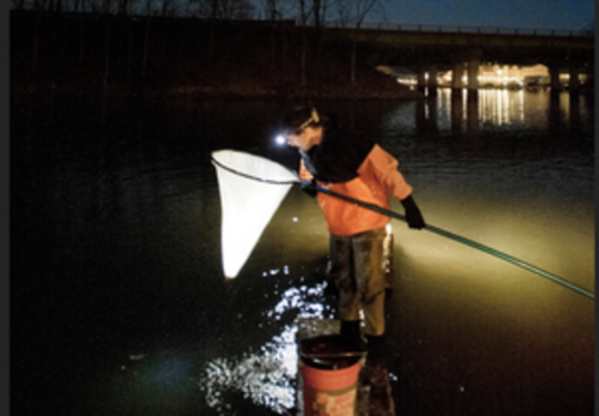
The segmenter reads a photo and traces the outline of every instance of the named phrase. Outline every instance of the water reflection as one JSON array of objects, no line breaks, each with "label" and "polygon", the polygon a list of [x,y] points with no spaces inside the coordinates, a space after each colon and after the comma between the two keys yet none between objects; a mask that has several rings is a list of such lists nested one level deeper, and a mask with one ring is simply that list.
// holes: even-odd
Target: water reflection
[{"label": "water reflection", "polygon": [[439,109],[437,102],[433,97],[427,97],[418,101],[416,107],[416,113],[415,117],[417,130],[419,133],[420,137],[429,139],[438,137],[439,133],[438,113]]},{"label": "water reflection", "polygon": [[294,322],[284,327],[283,332],[261,347],[259,353],[245,353],[242,358],[221,357],[208,362],[199,384],[206,397],[207,404],[221,414],[234,410],[231,403],[227,399],[227,393],[238,392],[258,406],[266,407],[279,414],[288,414],[296,405],[296,384],[298,365],[298,349],[296,339],[299,319],[318,319],[333,318],[333,311],[326,306],[324,292],[327,286],[325,282],[311,287],[304,285],[287,289],[281,296],[277,305],[262,314],[265,320],[280,321],[284,315],[295,314]]},{"label": "water reflection", "polygon": [[502,127],[531,126],[541,129],[546,127],[562,129],[568,125],[572,131],[582,131],[582,113],[587,111],[586,96],[579,94],[552,94],[547,91],[503,90],[483,89],[477,91],[455,90],[442,88],[436,97],[425,97],[417,102],[415,110],[416,129],[420,137],[425,138],[437,137],[445,131],[450,131],[456,138],[464,135],[471,139],[480,136],[481,126],[497,129]]},{"label": "water reflection", "polygon": [[480,115],[479,98],[478,91],[468,91],[467,96],[467,136],[470,142],[476,143],[479,135],[479,121]]},{"label": "water reflection", "polygon": [[580,95],[576,93],[570,93],[568,103],[567,109],[568,107],[569,114],[568,118],[570,121],[570,129],[574,132],[581,132],[581,117],[580,113],[581,99],[582,99]]},{"label": "water reflection", "polygon": [[450,93],[451,99],[447,100],[448,94],[444,94],[440,95],[441,102],[439,103],[445,108],[450,108],[451,114],[451,121],[452,131],[453,135],[458,136],[462,135],[463,131],[463,122],[464,116],[463,101],[464,94],[460,91],[454,91],[451,95]]}]

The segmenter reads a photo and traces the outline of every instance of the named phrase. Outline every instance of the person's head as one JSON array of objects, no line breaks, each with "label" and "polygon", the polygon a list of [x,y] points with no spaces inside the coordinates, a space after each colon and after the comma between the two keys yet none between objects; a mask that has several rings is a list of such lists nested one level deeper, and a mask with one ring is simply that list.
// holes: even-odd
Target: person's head
[{"label": "person's head", "polygon": [[315,145],[320,143],[322,139],[322,120],[315,107],[300,107],[294,109],[285,115],[283,122],[283,133],[289,145],[300,149],[306,151]]}]

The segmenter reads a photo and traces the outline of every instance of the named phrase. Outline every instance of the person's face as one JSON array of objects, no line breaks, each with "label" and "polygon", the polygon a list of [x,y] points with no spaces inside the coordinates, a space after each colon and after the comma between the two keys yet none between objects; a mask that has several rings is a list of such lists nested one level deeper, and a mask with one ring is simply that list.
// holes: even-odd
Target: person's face
[{"label": "person's face", "polygon": [[287,143],[289,146],[296,147],[305,151],[309,149],[306,131],[306,129],[299,129],[292,132],[286,134]]},{"label": "person's face", "polygon": [[317,133],[314,128],[310,127],[305,127],[307,128],[297,130],[286,134],[287,144],[293,147],[296,147],[302,150],[307,151],[314,145],[317,137]]}]

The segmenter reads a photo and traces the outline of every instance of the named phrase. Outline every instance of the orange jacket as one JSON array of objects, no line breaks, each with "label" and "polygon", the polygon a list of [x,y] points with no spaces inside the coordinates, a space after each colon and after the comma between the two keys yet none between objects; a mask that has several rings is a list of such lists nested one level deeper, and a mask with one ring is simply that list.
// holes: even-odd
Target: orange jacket
[{"label": "orange jacket", "polygon": [[[386,209],[390,209],[389,193],[399,200],[406,198],[411,194],[412,188],[397,169],[399,164],[397,160],[379,146],[375,145],[357,170],[359,176],[347,182],[331,184],[320,182],[318,184],[340,194],[369,203],[374,204]],[[319,191],[317,198],[326,220],[329,232],[334,235],[347,236],[385,226],[390,222],[390,217],[323,193]],[[301,160],[300,169],[300,178],[309,180],[313,177]]]}]

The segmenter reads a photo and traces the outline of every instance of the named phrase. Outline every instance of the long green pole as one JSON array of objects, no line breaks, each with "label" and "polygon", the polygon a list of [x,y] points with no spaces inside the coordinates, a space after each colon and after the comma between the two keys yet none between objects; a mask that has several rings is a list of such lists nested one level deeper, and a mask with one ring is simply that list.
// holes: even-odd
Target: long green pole
[{"label": "long green pole", "polygon": [[[594,293],[590,292],[546,271],[507,254],[450,232],[431,225],[426,225],[425,230],[432,232],[482,251],[492,255],[535,273],[556,283],[564,286],[590,298],[595,299]],[[383,208],[379,206],[355,199],[335,192],[321,186],[317,186],[318,191],[360,206],[400,220],[406,222],[405,216]]]}]

